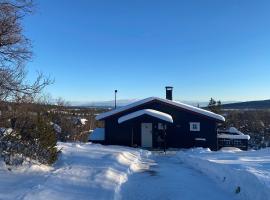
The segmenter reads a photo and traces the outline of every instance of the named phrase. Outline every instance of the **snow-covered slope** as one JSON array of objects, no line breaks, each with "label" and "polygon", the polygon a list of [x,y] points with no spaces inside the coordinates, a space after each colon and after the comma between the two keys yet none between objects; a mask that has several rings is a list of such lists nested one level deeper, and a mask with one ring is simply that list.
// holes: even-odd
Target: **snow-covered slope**
[{"label": "snow-covered slope", "polygon": [[165,155],[161,152],[156,152],[152,154],[148,151],[137,148],[133,148],[117,146],[105,146],[97,144],[65,143],[57,143],[62,150],[61,156],[55,165],[51,167],[35,164],[30,164],[8,170],[2,161],[0,161],[0,200],[81,200],[88,199],[92,200],[109,199],[141,199],[176,199],[189,200],[191,199],[210,200],[222,199],[227,200],[239,199],[244,200],[266,200],[270,199],[270,149],[255,151],[242,152],[236,149],[232,149],[216,152],[212,152],[207,149],[198,149],[175,151],[170,151]]},{"label": "snow-covered slope", "polygon": [[62,150],[62,155],[59,160],[53,168],[49,168],[44,166],[25,166],[11,171],[7,170],[3,163],[0,169],[0,199],[11,200],[17,199],[30,200],[66,200],[101,199],[119,199],[120,195],[119,193],[121,185],[128,180],[128,176],[134,172],[148,168],[149,166],[143,163],[150,153],[150,152],[138,149],[115,146],[105,146],[94,144],[59,143],[59,146]]},{"label": "snow-covered slope", "polygon": [[181,160],[189,165],[195,169],[200,171],[211,178],[226,191],[236,194],[236,198],[243,200],[270,200],[270,148],[256,151],[239,151],[239,149],[225,149],[221,151],[216,152],[212,152],[207,149],[199,149],[192,149],[185,152],[179,152],[178,156]]}]

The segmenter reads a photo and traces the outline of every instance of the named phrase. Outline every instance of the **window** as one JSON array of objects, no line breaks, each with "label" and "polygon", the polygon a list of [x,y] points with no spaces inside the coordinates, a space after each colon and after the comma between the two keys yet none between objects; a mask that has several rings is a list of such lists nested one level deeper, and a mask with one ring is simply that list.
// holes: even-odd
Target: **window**
[{"label": "window", "polygon": [[190,122],[190,131],[200,131],[200,123],[198,122]]},{"label": "window", "polygon": [[158,130],[166,130],[167,126],[166,128],[166,124],[158,123]]},{"label": "window", "polygon": [[231,140],[229,139],[224,138],[219,138],[221,139],[218,139],[220,147],[221,146],[231,146]]},{"label": "window", "polygon": [[240,146],[242,145],[242,144],[241,140],[234,140],[234,146],[237,146],[235,147]]}]

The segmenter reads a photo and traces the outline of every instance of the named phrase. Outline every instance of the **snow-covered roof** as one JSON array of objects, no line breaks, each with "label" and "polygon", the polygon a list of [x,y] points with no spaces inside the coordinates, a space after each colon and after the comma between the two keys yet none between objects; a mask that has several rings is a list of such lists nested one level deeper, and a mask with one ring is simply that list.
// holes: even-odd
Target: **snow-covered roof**
[{"label": "snow-covered roof", "polygon": [[250,136],[248,135],[246,135],[240,131],[236,128],[235,127],[231,127],[227,130],[223,131],[219,130],[217,136],[218,138],[229,139],[240,139],[249,140],[250,138]]},{"label": "snow-covered roof", "polygon": [[249,140],[250,138],[250,136],[248,135],[246,135],[240,131],[236,128],[235,127],[231,127],[226,131],[219,131],[219,134],[217,136],[218,138],[229,139],[245,139]]},{"label": "snow-covered roof", "polygon": [[90,133],[89,138],[90,141],[101,141],[105,140],[105,132],[104,128],[97,128],[92,132]]},{"label": "snow-covered roof", "polygon": [[118,119],[118,123],[120,124],[121,123],[137,117],[144,115],[149,115],[156,118],[172,123],[173,123],[173,119],[172,116],[166,113],[151,109],[142,109],[144,110],[140,110],[123,116]]},{"label": "snow-covered roof", "polygon": [[219,138],[228,139],[244,139],[249,140],[250,138],[250,136],[248,135],[239,135],[225,134],[217,134],[218,139]]},{"label": "snow-covered roof", "polygon": [[130,104],[104,113],[102,113],[97,116],[96,115],[96,120],[101,120],[105,118],[119,113],[127,110],[138,106],[152,101],[155,100],[157,100],[183,109],[198,113],[202,115],[208,116],[208,117],[216,119],[220,121],[225,121],[225,118],[222,116],[206,110],[189,105],[175,101],[173,101],[156,97],[150,97],[145,99],[144,99]]},{"label": "snow-covered roof", "polygon": [[244,133],[243,133],[236,128],[234,127],[230,127],[228,130],[229,133],[235,133],[239,135],[244,135]]}]

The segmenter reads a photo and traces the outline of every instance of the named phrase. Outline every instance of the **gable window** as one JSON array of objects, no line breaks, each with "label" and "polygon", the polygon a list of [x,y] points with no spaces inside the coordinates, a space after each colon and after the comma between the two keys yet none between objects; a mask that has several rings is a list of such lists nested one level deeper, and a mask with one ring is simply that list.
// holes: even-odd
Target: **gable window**
[{"label": "gable window", "polygon": [[190,131],[200,131],[200,122],[190,122]]}]

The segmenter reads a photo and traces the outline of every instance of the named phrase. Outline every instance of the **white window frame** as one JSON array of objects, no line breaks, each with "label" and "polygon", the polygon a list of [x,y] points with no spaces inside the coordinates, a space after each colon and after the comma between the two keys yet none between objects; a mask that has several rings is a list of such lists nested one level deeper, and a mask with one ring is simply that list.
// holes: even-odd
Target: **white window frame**
[{"label": "white window frame", "polygon": [[[199,132],[200,130],[200,122],[190,122],[190,131],[193,132]],[[194,124],[196,127],[197,128],[194,128]]]}]

